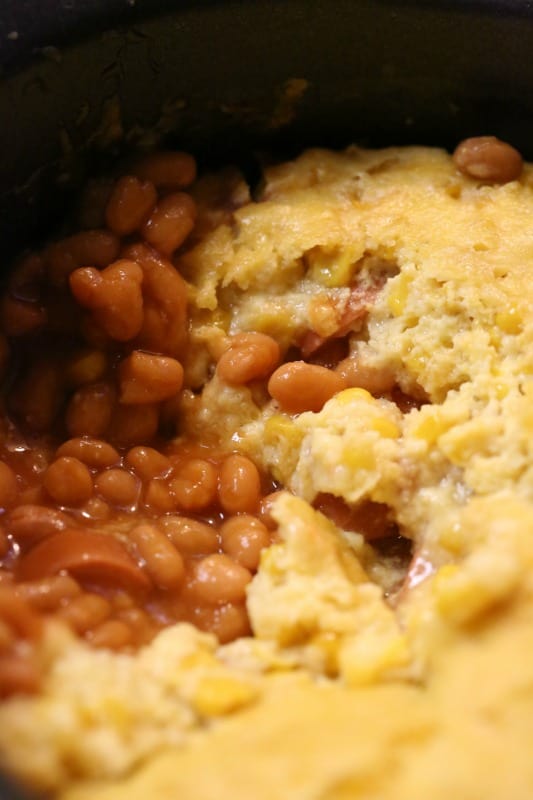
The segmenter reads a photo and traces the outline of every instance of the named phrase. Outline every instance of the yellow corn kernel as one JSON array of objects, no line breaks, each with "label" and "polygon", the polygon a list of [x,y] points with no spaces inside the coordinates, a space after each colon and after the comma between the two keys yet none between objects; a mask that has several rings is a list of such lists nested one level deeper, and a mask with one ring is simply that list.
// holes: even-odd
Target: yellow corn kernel
[{"label": "yellow corn kernel", "polygon": [[[442,546],[455,555],[459,555],[463,551],[465,543],[465,535],[463,529],[459,524],[456,523],[451,525],[441,532],[439,539],[439,542]],[[455,570],[455,565],[447,565],[446,569],[452,566]]]},{"label": "yellow corn kernel", "polygon": [[404,311],[408,295],[408,280],[405,275],[401,274],[390,283],[390,289],[387,301],[391,313],[395,316],[401,315]]},{"label": "yellow corn kernel", "polygon": [[263,439],[265,444],[272,445],[281,442],[287,443],[294,448],[298,448],[305,433],[298,429],[291,418],[280,414],[275,414],[265,422]]},{"label": "yellow corn kernel", "polygon": [[426,355],[422,354],[417,355],[409,354],[406,360],[406,365],[415,375],[419,375],[425,370],[428,360]]},{"label": "yellow corn kernel", "polygon": [[436,606],[441,615],[457,624],[463,624],[471,621],[493,604],[497,595],[487,586],[474,579],[457,565],[446,565],[440,569],[435,577],[433,588],[436,600]]},{"label": "yellow corn kernel", "polygon": [[362,447],[357,449],[350,449],[346,448],[344,451],[342,460],[345,465],[351,469],[356,470],[372,470],[376,466],[374,453],[367,448]]},{"label": "yellow corn kernel", "polygon": [[228,676],[208,676],[199,681],[192,702],[197,712],[203,716],[220,716],[228,714],[252,702],[257,696],[256,688],[235,678]]},{"label": "yellow corn kernel", "polygon": [[264,430],[265,436],[274,437],[282,436],[284,437],[292,435],[295,431],[294,423],[290,418],[280,414],[276,414],[266,420]]},{"label": "yellow corn kernel", "polygon": [[369,684],[380,681],[384,675],[407,666],[410,661],[410,653],[406,638],[401,634],[393,635],[384,639],[377,633],[369,633],[361,636],[359,641],[347,641],[340,655],[340,670],[343,677],[349,685],[360,685]]},{"label": "yellow corn kernel", "polygon": [[338,658],[340,641],[339,640],[339,635],[327,632],[321,632],[312,639],[313,646],[318,648],[321,652],[324,659],[324,668],[327,674],[332,677],[337,675],[338,671]]},{"label": "yellow corn kernel", "polygon": [[351,403],[356,400],[374,401],[374,397],[366,390],[362,388],[355,387],[343,390],[336,395],[335,402],[341,405],[346,405]]},{"label": "yellow corn kernel", "polygon": [[204,668],[212,668],[218,665],[218,661],[213,654],[205,650],[199,650],[188,654],[180,661],[180,667],[184,670],[191,670]]},{"label": "yellow corn kernel", "polygon": [[494,389],[496,398],[502,400],[508,395],[509,391],[509,387],[503,383],[499,382],[494,385]]},{"label": "yellow corn kernel", "polygon": [[489,342],[493,347],[498,348],[501,344],[502,338],[501,331],[497,327],[493,327],[489,332]]},{"label": "yellow corn kernel", "polygon": [[376,417],[371,424],[371,428],[378,433],[384,438],[389,438],[394,439],[399,437],[400,431],[397,425],[391,420],[385,417]]},{"label": "yellow corn kernel", "polygon": [[96,709],[92,707],[81,712],[85,718],[85,722],[89,725],[94,722],[94,716],[100,712],[109,720],[114,728],[125,734],[131,729],[132,721],[132,714],[130,708],[123,702],[115,698],[107,697],[103,700],[101,707]]},{"label": "yellow corn kernel", "polygon": [[413,435],[418,438],[423,439],[429,444],[433,444],[439,437],[443,433],[447,430],[447,427],[441,418],[435,414],[432,416],[426,416],[413,431]]},{"label": "yellow corn kernel", "polygon": [[522,320],[517,308],[512,307],[505,311],[500,312],[495,315],[496,323],[501,330],[509,334],[516,334],[520,332],[522,328]]},{"label": "yellow corn kernel", "polygon": [[320,248],[315,248],[313,251],[307,254],[308,272],[308,277],[312,280],[322,285],[330,288],[344,286],[348,284],[352,276],[354,265],[358,258],[350,247],[341,251],[336,250],[332,252],[325,251]]},{"label": "yellow corn kernel", "polygon": [[80,386],[100,380],[104,375],[108,366],[108,362],[106,354],[99,350],[86,350],[74,357],[70,362],[67,368],[67,377],[70,383],[74,386]]}]

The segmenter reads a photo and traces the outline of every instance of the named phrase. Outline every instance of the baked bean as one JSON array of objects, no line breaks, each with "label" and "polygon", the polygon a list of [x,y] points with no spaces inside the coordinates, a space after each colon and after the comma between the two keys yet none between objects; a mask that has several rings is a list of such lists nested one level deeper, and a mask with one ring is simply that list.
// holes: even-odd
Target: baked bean
[{"label": "baked bean", "polygon": [[134,470],[139,477],[144,481],[157,477],[166,475],[170,471],[171,463],[169,459],[157,450],[153,448],[145,446],[138,446],[129,450],[125,459],[127,465]]},{"label": "baked bean", "polygon": [[49,498],[42,485],[37,485],[30,487],[24,488],[19,491],[18,499],[23,506],[27,504],[34,505],[41,505],[49,501]]},{"label": "baked bean", "polygon": [[10,507],[16,500],[18,489],[17,479],[15,474],[11,468],[5,463],[0,461],[0,509],[5,509]]},{"label": "baked bean", "polygon": [[177,505],[176,501],[169,488],[166,482],[155,477],[148,482],[144,495],[144,504],[152,509],[162,513],[169,512],[176,510]]},{"label": "baked bean", "polygon": [[119,369],[120,395],[120,402],[126,404],[135,404],[156,403],[170,398],[180,391],[183,383],[183,368],[179,361],[169,357],[157,355],[136,350],[121,362]]},{"label": "baked bean", "polygon": [[280,361],[280,349],[278,344],[272,337],[259,333],[242,333],[232,337],[229,347],[221,356],[217,365],[217,373],[221,379],[232,385],[238,385],[247,383],[253,380],[262,379],[270,375]]},{"label": "baked bean", "polygon": [[159,421],[157,406],[146,404],[139,406],[117,406],[111,420],[110,431],[111,437],[119,446],[130,447],[151,440],[157,432]]},{"label": "baked bean", "polygon": [[365,365],[364,361],[355,353],[339,362],[335,370],[345,380],[348,387],[356,387],[365,389],[373,395],[378,396],[388,392],[392,389],[395,384],[395,377],[391,369],[382,367],[381,368]]},{"label": "baked bean", "polygon": [[45,539],[37,544],[33,549],[20,560],[18,568],[18,577],[24,581],[36,580],[65,571],[82,580],[88,580],[99,585],[121,587],[135,591],[144,591],[150,587],[150,582],[144,573],[131,557],[119,541],[112,536],[85,530],[69,529]]},{"label": "baked bean", "polygon": [[196,164],[194,158],[189,154],[178,151],[161,151],[149,155],[138,161],[133,171],[140,179],[152,182],[158,189],[175,190],[189,186],[196,178]]},{"label": "baked bean", "polygon": [[192,458],[179,465],[169,483],[169,488],[179,508],[188,511],[200,511],[211,505],[216,498],[217,488],[217,471],[214,465],[204,459]]},{"label": "baked bean", "polygon": [[231,518],[225,521],[220,530],[222,546],[226,554],[230,556],[234,561],[252,571],[256,571],[258,567],[262,550],[270,545],[270,540],[268,529],[258,518],[248,514],[242,514]]},{"label": "baked bean", "polygon": [[503,184],[520,178],[523,167],[522,156],[515,148],[493,136],[482,136],[465,139],[458,145],[453,155],[454,163],[461,173],[469,177],[486,182]]},{"label": "baked bean", "polygon": [[50,245],[44,252],[44,258],[49,280],[56,288],[65,286],[71,273],[77,268],[90,265],[102,269],[108,266],[117,258],[120,248],[120,240],[112,233],[105,230],[89,230],[77,234]]},{"label": "baked bean", "polygon": [[112,605],[114,611],[121,611],[125,609],[133,608],[135,606],[135,602],[132,596],[126,591],[121,590],[116,592],[111,599]]},{"label": "baked bean", "polygon": [[273,505],[279,496],[284,493],[282,489],[271,493],[263,497],[260,502],[258,512],[258,517],[268,530],[273,531],[279,526],[272,515],[272,509]]},{"label": "baked bean", "polygon": [[84,593],[73,598],[63,607],[58,612],[62,619],[66,621],[78,634],[83,634],[108,619],[111,613],[111,606],[110,602],[100,595],[91,593]]},{"label": "baked bean", "polygon": [[153,248],[140,244],[126,248],[124,257],[131,259],[139,265],[143,272],[143,291],[144,315],[141,330],[137,339],[138,345],[147,350],[179,358],[187,341],[188,320],[187,311],[188,291],[186,283],[174,266],[160,255]]},{"label": "baked bean", "polygon": [[170,541],[155,525],[145,524],[136,527],[130,532],[129,536],[145,565],[146,569],[155,585],[162,589],[177,589],[183,581],[185,572],[183,558]]},{"label": "baked bean", "polygon": [[111,339],[104,330],[101,325],[97,323],[91,313],[81,315],[80,326],[80,331],[81,335],[87,344],[92,348],[100,350],[104,350],[110,347],[112,343]]},{"label": "baked bean", "polygon": [[42,631],[42,619],[23,597],[18,596],[12,588],[8,586],[0,586],[0,619],[10,627],[16,633],[19,638],[32,642],[36,641],[40,638]]},{"label": "baked bean", "polygon": [[191,579],[187,587],[189,596],[194,598],[201,603],[212,605],[228,603],[238,603],[244,601],[246,594],[246,588],[252,577],[249,570],[235,562],[225,554],[216,553],[206,556],[192,565]]},{"label": "baked bean", "polygon": [[131,630],[134,643],[138,646],[143,645],[151,641],[156,630],[154,623],[145,611],[137,607],[126,608],[117,612],[117,618],[125,622]]},{"label": "baked bean", "polygon": [[12,572],[0,567],[0,587],[4,586],[12,585],[14,581],[14,576]]},{"label": "baked bean", "polygon": [[170,514],[159,519],[158,523],[165,533],[182,554],[188,556],[205,555],[217,552],[219,548],[219,537],[215,529],[206,523],[176,514]]},{"label": "baked bean", "polygon": [[91,437],[76,437],[68,440],[59,447],[56,452],[56,457],[68,456],[76,458],[80,461],[89,466],[98,469],[103,469],[114,465],[118,463],[120,459],[119,452],[107,442]]},{"label": "baked bean", "polygon": [[126,236],[135,232],[150,215],[157,201],[157,194],[153,183],[149,181],[142,181],[134,176],[124,176],[117,181],[109,198],[106,208],[106,219],[109,229],[119,236]]},{"label": "baked bean", "polygon": [[232,454],[225,459],[220,468],[218,487],[218,497],[223,510],[231,514],[236,514],[242,512],[252,513],[258,508],[261,492],[261,485],[259,473],[254,463],[246,457],[238,454]]},{"label": "baked bean", "polygon": [[80,506],[91,497],[93,490],[92,478],[87,466],[77,459],[72,457],[63,456],[58,458],[49,466],[44,475],[43,480],[44,487],[52,499],[61,505],[70,506]]},{"label": "baked bean", "polygon": [[134,261],[123,259],[113,263],[101,272],[92,267],[76,269],[70,276],[70,288],[77,301],[83,306],[93,311],[96,320],[111,338],[123,342],[131,340],[140,332],[143,321],[143,297],[141,287],[143,279],[142,270]]},{"label": "baked bean", "polygon": [[19,545],[31,544],[50,535],[66,529],[72,523],[67,516],[59,510],[33,504],[19,505],[10,512],[7,519],[8,529]]},{"label": "baked bean", "polygon": [[105,502],[101,497],[93,496],[82,506],[81,506],[79,510],[84,517],[93,521],[104,521],[110,518],[111,514],[111,509],[108,503]]},{"label": "baked bean", "polygon": [[0,659],[4,653],[13,649],[16,644],[16,635],[9,625],[0,619]]},{"label": "baked bean", "polygon": [[95,480],[95,488],[104,499],[112,505],[125,508],[135,506],[139,492],[139,488],[137,480],[130,472],[122,468],[118,467],[108,469],[99,473]]},{"label": "baked bean", "polygon": [[82,387],[74,393],[68,405],[66,413],[66,426],[69,433],[73,438],[88,436],[97,438],[105,434],[110,425],[115,404],[115,393],[113,388],[107,383],[102,382]]},{"label": "baked bean", "polygon": [[116,650],[120,650],[132,643],[133,637],[133,632],[130,626],[125,621],[121,620],[111,619],[103,622],[87,632],[85,637],[90,644],[95,647]]},{"label": "baked bean", "polygon": [[195,203],[191,196],[182,192],[166,195],[159,202],[142,228],[142,234],[145,240],[163,254],[169,256],[184,243],[194,226],[197,212]]},{"label": "baked bean", "polygon": [[40,671],[34,658],[27,656],[23,656],[16,654],[0,657],[0,698],[8,697],[19,694],[25,695],[34,693],[38,691],[40,683]]},{"label": "baked bean", "polygon": [[68,383],[73,387],[78,387],[100,381],[104,376],[108,369],[108,356],[101,350],[92,348],[79,351],[68,363],[65,370]]},{"label": "baked bean", "polygon": [[324,404],[340,391],[347,387],[346,380],[339,374],[326,368],[316,365],[308,364],[302,361],[293,361],[280,366],[272,375],[268,383],[268,390],[271,396],[277,401],[281,408],[289,413],[302,413],[306,411],[318,412],[323,408]]},{"label": "baked bean", "polygon": [[81,594],[81,589],[78,583],[71,577],[67,575],[56,575],[35,581],[18,583],[16,587],[16,593],[26,601],[33,607],[41,611],[49,612],[54,611],[67,602],[72,598]]},{"label": "baked bean", "polygon": [[11,395],[10,401],[14,412],[32,431],[43,432],[51,428],[60,409],[63,398],[62,383],[58,365],[47,360],[33,362],[28,371],[16,385]]},{"label": "baked bean", "polygon": [[13,297],[9,295],[4,295],[0,305],[0,317],[2,329],[5,334],[12,337],[22,336],[31,333],[44,326],[47,321],[47,314],[45,309],[34,302],[27,302]]},{"label": "baked bean", "polygon": [[8,553],[11,547],[9,538],[4,529],[0,529],[0,560],[4,559]]},{"label": "baked bean", "polygon": [[230,642],[237,638],[251,635],[252,633],[246,607],[242,604],[234,604],[228,603],[221,606],[210,606],[198,608],[192,616],[192,620],[196,626],[202,630],[212,633],[216,636],[221,644]]}]

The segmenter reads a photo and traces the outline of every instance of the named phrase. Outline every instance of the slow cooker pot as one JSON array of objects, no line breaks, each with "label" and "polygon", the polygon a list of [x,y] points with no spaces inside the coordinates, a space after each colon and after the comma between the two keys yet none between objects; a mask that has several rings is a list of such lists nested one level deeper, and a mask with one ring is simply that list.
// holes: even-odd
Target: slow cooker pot
[{"label": "slow cooker pot", "polygon": [[[53,227],[87,173],[101,169],[128,149],[168,141],[198,155],[201,166],[237,160],[253,182],[258,150],[289,154],[309,145],[343,146],[353,142],[372,146],[414,143],[452,146],[465,136],[491,133],[511,142],[527,156],[533,156],[533,61],[533,3],[522,0],[477,0],[413,2],[409,0],[194,0],[2,0],[0,14],[0,155],[0,231],[5,269],[12,254]],[[0,797],[9,800],[21,795],[8,785],[0,786]]]},{"label": "slow cooker pot", "polygon": [[228,0],[45,0],[3,0],[0,18],[0,62],[3,72],[0,90],[0,231],[6,255],[49,227],[87,171],[98,168],[121,148],[168,138],[198,155],[203,162],[238,160],[251,172],[255,166],[250,156],[256,148],[295,150],[311,144],[339,146],[354,142],[371,145],[417,143],[452,145],[464,136],[489,132],[511,141],[526,154],[531,154],[533,111],[531,46],[533,38],[533,4],[523,0],[426,0],[420,3],[409,0]]}]

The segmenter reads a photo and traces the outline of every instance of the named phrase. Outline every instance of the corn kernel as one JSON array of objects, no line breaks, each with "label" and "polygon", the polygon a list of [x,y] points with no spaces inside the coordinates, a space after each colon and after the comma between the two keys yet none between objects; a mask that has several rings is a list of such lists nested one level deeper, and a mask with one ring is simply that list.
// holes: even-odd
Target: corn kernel
[{"label": "corn kernel", "polygon": [[436,415],[425,417],[413,431],[413,435],[420,439],[424,439],[429,444],[433,444],[439,437],[443,433],[448,429],[443,420]]},{"label": "corn kernel", "polygon": [[210,676],[202,679],[197,686],[192,702],[197,712],[203,716],[220,716],[228,714],[252,702],[257,697],[257,690],[252,686],[229,676]]},{"label": "corn kernel", "polygon": [[343,390],[336,395],[335,402],[341,405],[346,405],[356,400],[374,401],[374,397],[366,390],[362,388],[355,387]]},{"label": "corn kernel", "polygon": [[344,286],[348,284],[351,278],[357,257],[354,253],[351,248],[330,252],[318,248],[307,254],[308,270],[308,275],[310,279],[319,283],[324,286],[331,288]]},{"label": "corn kernel", "polygon": [[187,654],[180,662],[180,667],[184,670],[192,670],[202,668],[211,668],[219,664],[213,654],[204,650],[200,650]]},{"label": "corn kernel", "polygon": [[343,454],[343,463],[351,469],[358,470],[371,470],[376,467],[374,453],[368,449],[359,448],[357,449],[346,449]]},{"label": "corn kernel", "polygon": [[406,360],[406,366],[416,375],[420,375],[425,369],[427,365],[427,356],[422,354],[418,355],[409,354]]},{"label": "corn kernel", "polygon": [[496,398],[502,400],[508,395],[509,391],[509,387],[503,383],[499,382],[494,385],[494,389]]},{"label": "corn kernel", "polygon": [[496,323],[500,329],[509,334],[518,334],[522,328],[522,322],[517,308],[509,308],[507,311],[496,313]]},{"label": "corn kernel", "polygon": [[408,281],[405,274],[400,274],[391,284],[391,286],[387,301],[391,313],[395,316],[401,315],[404,311],[408,295]]},{"label": "corn kernel", "polygon": [[459,555],[462,551],[465,543],[464,538],[465,540],[464,532],[459,524],[456,523],[451,525],[441,532],[440,539],[440,544],[449,551],[455,555]]},{"label": "corn kernel", "polygon": [[399,429],[393,421],[384,417],[378,417],[372,421],[371,426],[372,430],[374,430],[384,438],[389,438],[394,439],[399,437],[400,433]]},{"label": "corn kernel", "polygon": [[324,659],[324,668],[327,674],[334,677],[338,672],[339,635],[326,632],[321,632],[313,638],[313,645],[320,650]]},{"label": "corn kernel", "polygon": [[440,614],[458,624],[464,624],[478,616],[485,609],[492,604],[493,599],[486,586],[480,585],[478,581],[473,580],[456,565],[446,565],[437,572],[433,586],[433,590],[436,598],[436,606]]},{"label": "corn kernel", "polygon": [[276,414],[271,417],[265,422],[264,433],[265,437],[272,439],[281,437],[282,438],[289,438],[299,434],[293,422],[290,418],[280,414]]},{"label": "corn kernel", "polygon": [[379,634],[362,636],[359,642],[349,642],[342,650],[340,660],[340,667],[342,675],[349,685],[359,685],[370,684],[381,680],[383,676],[392,671],[403,668],[409,664],[410,658],[409,648],[405,636],[400,634],[387,637],[387,640],[380,639]]},{"label": "corn kernel", "polygon": [[273,467],[273,474],[276,479],[285,482],[287,478],[284,469],[289,468],[290,456],[295,458],[305,434],[305,432],[297,427],[292,419],[279,413],[266,420],[263,433],[263,444],[268,447],[280,448],[283,454],[283,470],[278,470],[275,464]]}]

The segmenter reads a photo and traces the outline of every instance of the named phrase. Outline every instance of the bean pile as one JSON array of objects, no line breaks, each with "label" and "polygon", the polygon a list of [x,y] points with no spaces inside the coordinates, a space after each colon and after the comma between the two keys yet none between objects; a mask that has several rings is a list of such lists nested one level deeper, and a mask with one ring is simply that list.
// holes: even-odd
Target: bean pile
[{"label": "bean pile", "polygon": [[[140,160],[129,173],[88,193],[83,216],[94,225],[25,255],[13,269],[0,304],[0,366],[5,386],[0,428],[0,696],[39,689],[38,646],[45,616],[59,617],[93,646],[128,651],[148,642],[164,626],[186,619],[225,642],[251,632],[245,607],[245,589],[257,569],[261,550],[272,542],[274,525],[269,512],[273,484],[249,458],[163,433],[184,385],[183,357],[188,343],[188,286],[171,261],[195,227],[196,203],[186,190],[196,178],[196,165],[191,155],[163,151]],[[247,333],[235,338],[218,367],[230,381],[239,383],[270,375],[280,358],[279,346],[268,337]]]}]

